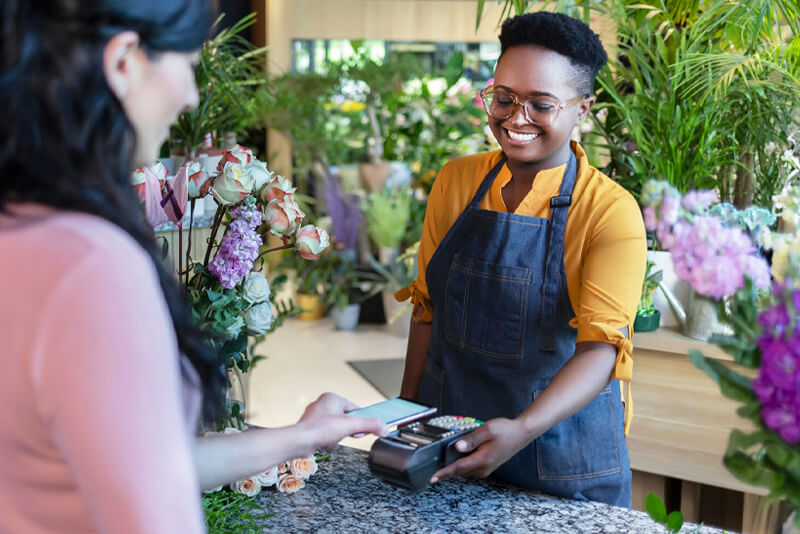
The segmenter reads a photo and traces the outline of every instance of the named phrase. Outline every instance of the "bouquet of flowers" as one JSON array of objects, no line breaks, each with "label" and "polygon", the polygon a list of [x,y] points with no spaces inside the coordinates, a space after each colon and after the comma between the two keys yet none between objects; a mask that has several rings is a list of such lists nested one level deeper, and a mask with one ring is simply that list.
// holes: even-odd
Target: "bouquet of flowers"
[{"label": "bouquet of flowers", "polygon": [[[206,172],[200,162],[190,161],[181,166],[172,180],[168,180],[166,168],[159,162],[148,168],[136,169],[133,178],[134,186],[144,206],[148,221],[153,227],[172,220],[181,230],[187,203],[191,202],[189,240],[185,269],[180,260],[178,275],[184,283],[195,321],[202,328],[211,333],[210,342],[216,347],[227,370],[231,373],[246,372],[258,357],[252,354],[252,348],[296,310],[292,303],[273,303],[273,292],[269,282],[260,269],[265,253],[292,248],[301,258],[315,261],[329,245],[328,233],[313,225],[300,226],[305,216],[294,198],[295,189],[287,179],[272,172],[246,148],[236,145],[222,156],[215,173]],[[201,260],[190,258],[194,201],[211,194],[218,204],[204,256]],[[263,243],[268,233],[280,237],[283,245],[266,250]],[[232,417],[241,425],[242,414],[238,404],[232,404]],[[283,275],[272,281],[273,287],[286,281]]]},{"label": "bouquet of flowers", "polygon": [[[731,328],[730,334],[712,336],[710,340],[732,355],[737,365],[755,372],[742,372],[705,357],[697,349],[690,352],[691,361],[716,381],[724,395],[742,403],[737,413],[752,422],[755,431],[732,430],[723,460],[726,468],[740,480],[769,489],[769,502],[784,499],[794,511],[800,510],[800,318],[800,238],[794,225],[798,220],[797,201],[800,187],[789,185],[775,200],[786,233],[773,233],[768,226],[775,220],[757,208],[744,213],[725,205],[711,206],[717,196],[711,192],[689,192],[684,196],[664,182],[649,182],[642,191],[646,226],[655,232],[662,246],[671,251],[677,276],[690,283],[695,291],[716,300],[720,320]],[[771,268],[759,250],[772,251]],[[800,527],[800,518],[795,513],[795,523]]]}]

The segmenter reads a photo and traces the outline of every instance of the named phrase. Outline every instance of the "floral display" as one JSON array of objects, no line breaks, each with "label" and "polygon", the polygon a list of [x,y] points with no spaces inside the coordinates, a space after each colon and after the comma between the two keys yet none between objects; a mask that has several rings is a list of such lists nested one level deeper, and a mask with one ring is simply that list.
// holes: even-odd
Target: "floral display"
[{"label": "floral display", "polygon": [[[729,326],[732,334],[712,335],[711,341],[733,356],[738,369],[704,357],[699,350],[689,351],[692,362],[718,382],[724,395],[743,404],[737,412],[752,423],[750,431],[732,430],[723,460],[728,470],[747,483],[768,488],[770,499],[784,499],[795,512],[800,509],[800,409],[800,239],[793,222],[798,221],[797,186],[789,184],[775,199],[784,232],[774,232],[769,228],[774,220],[762,207],[739,211],[731,206],[711,206],[716,197],[708,192],[691,192],[683,196],[664,182],[650,182],[643,189],[646,226],[655,233],[662,246],[672,252],[677,274],[697,292],[716,299],[719,319]],[[772,257],[771,268],[751,238],[758,235],[757,243],[769,251]],[[758,370],[756,375],[740,372],[742,368]]]},{"label": "floral display", "polygon": [[[148,221],[155,226],[171,220],[181,229],[188,202],[191,202],[189,240],[191,244],[193,204],[209,194],[218,204],[204,258],[192,258],[187,254],[184,269],[182,253],[177,272],[183,281],[196,323],[209,333],[209,342],[215,346],[229,375],[247,371],[258,357],[253,355],[253,347],[295,310],[291,303],[273,303],[274,292],[259,263],[265,254],[274,250],[292,249],[305,260],[315,260],[330,245],[326,231],[313,225],[300,226],[305,216],[294,199],[294,189],[286,178],[274,174],[246,148],[238,145],[223,154],[213,174],[206,171],[200,162],[190,161],[180,167],[174,178],[169,179],[166,168],[159,162],[148,168],[137,169],[133,176],[133,185],[144,206]],[[240,405],[233,403],[229,420],[217,422],[221,426],[235,418],[237,427],[243,424]],[[268,233],[280,237],[283,245],[264,251]],[[252,491],[255,486],[243,481],[242,492]],[[272,284],[281,284],[286,277],[277,277]],[[181,251],[183,232],[179,232]]]}]

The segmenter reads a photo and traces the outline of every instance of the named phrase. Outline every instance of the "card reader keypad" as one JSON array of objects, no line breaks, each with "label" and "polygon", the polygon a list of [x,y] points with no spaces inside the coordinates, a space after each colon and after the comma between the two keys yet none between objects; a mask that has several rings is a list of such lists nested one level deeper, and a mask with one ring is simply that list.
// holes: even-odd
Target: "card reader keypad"
[{"label": "card reader keypad", "polygon": [[475,429],[482,425],[484,422],[471,417],[467,417],[446,415],[444,416],[440,416],[427,420],[425,424],[454,431],[470,431]]}]

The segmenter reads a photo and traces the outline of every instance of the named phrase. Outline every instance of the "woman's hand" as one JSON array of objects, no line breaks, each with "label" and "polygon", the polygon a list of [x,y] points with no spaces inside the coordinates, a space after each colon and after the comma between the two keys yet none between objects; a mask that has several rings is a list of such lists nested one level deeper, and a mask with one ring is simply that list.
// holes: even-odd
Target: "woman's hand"
[{"label": "woman's hand", "polygon": [[347,436],[370,433],[382,436],[388,434],[388,429],[380,420],[372,418],[364,418],[346,415],[346,413],[359,407],[345,398],[332,393],[324,393],[315,401],[307,406],[303,414],[298,422],[298,426],[308,427],[313,449],[330,448]]},{"label": "woman's hand", "polygon": [[482,426],[458,440],[455,444],[456,451],[463,453],[472,453],[437,471],[430,480],[431,483],[447,478],[458,476],[466,476],[484,478],[488,476],[530,442],[521,422],[514,420],[502,418],[498,418],[485,422]]}]

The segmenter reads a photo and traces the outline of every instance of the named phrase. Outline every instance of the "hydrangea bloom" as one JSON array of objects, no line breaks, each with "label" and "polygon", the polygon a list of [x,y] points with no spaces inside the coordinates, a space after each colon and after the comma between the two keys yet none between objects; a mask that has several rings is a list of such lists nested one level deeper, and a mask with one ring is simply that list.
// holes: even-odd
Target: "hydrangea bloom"
[{"label": "hydrangea bloom", "polygon": [[762,404],[761,416],[766,426],[775,431],[788,443],[794,445],[800,442],[800,323],[793,319],[789,309],[800,310],[800,289],[794,289],[788,284],[775,284],[775,292],[779,297],[779,302],[761,313],[759,317],[759,324],[765,329],[758,341],[758,346],[761,351],[762,357],[759,374],[752,384],[755,392]]},{"label": "hydrangea bloom", "polygon": [[228,289],[232,289],[252,270],[254,261],[257,259],[262,242],[261,236],[257,233],[256,229],[261,223],[261,214],[256,205],[256,199],[252,196],[248,196],[238,207],[230,212],[233,219],[224,235],[216,256],[209,264],[209,269],[220,281],[221,285]]}]

